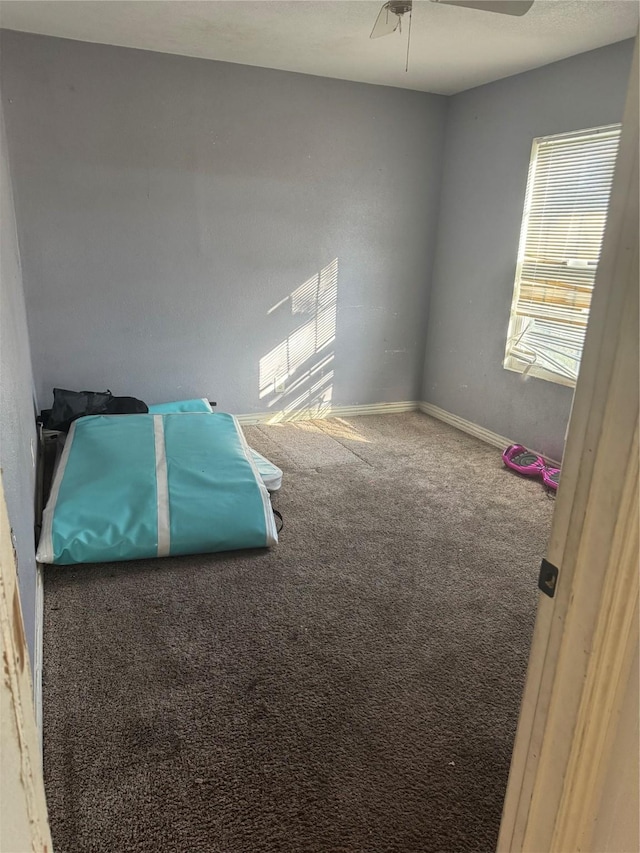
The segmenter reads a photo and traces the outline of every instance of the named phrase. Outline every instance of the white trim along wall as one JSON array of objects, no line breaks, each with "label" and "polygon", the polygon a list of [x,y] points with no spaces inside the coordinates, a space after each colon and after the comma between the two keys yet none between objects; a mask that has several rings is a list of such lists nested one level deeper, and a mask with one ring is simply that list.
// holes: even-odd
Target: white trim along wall
[{"label": "white trim along wall", "polygon": [[[317,410],[277,411],[239,415],[237,419],[241,425],[270,424],[308,420],[320,420],[333,417],[355,417],[371,415],[396,414],[405,412],[418,411],[444,422],[497,448],[504,449],[516,440],[498,434],[479,425],[458,416],[430,403],[419,401],[404,401],[405,402],[371,404],[350,406],[327,406]],[[560,465],[556,460],[548,459],[547,461]],[[540,453],[534,448],[528,448],[533,452]]]}]

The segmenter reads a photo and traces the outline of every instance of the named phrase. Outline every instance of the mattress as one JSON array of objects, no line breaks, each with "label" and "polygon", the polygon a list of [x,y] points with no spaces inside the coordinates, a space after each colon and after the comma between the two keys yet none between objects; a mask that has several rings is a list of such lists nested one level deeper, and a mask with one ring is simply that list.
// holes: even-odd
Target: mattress
[{"label": "mattress", "polygon": [[[149,406],[149,413],[165,413],[214,412],[206,397],[159,404]],[[281,469],[267,459],[257,451],[252,450],[253,459],[264,483],[269,492],[273,492],[279,490],[282,484],[283,473]]]},{"label": "mattress", "polygon": [[251,453],[258,472],[264,484],[269,492],[273,492],[279,490],[282,484],[283,473],[281,469],[262,455],[257,451],[252,449]]},{"label": "mattress", "polygon": [[183,413],[205,412],[212,413],[213,410],[209,402],[206,398],[198,398],[194,399],[184,400],[152,405],[148,407],[149,413],[156,414]]},{"label": "mattress", "polygon": [[37,558],[40,562],[64,565],[265,547],[277,544],[277,534],[269,496],[237,420],[230,414],[185,412],[83,417],[72,424],[45,509]]}]

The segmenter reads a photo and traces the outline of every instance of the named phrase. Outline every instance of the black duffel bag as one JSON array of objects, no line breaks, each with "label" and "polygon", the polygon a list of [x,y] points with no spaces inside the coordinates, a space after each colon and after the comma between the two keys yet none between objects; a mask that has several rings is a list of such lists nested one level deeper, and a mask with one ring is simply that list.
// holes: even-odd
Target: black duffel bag
[{"label": "black duffel bag", "polygon": [[108,414],[123,414],[148,413],[148,407],[144,402],[133,397],[116,397],[108,390],[104,392],[76,391],[54,388],[54,401],[52,409],[42,412],[43,426],[48,429],[68,432],[72,422],[78,418],[89,415]]}]

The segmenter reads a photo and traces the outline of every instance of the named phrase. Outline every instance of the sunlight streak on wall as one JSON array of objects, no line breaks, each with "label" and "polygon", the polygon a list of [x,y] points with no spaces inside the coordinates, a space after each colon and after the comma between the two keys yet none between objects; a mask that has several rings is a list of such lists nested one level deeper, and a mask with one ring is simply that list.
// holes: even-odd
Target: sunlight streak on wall
[{"label": "sunlight streak on wall", "polygon": [[[309,278],[289,295],[271,308],[268,315],[289,301],[292,316],[300,315],[309,318],[259,360],[259,395],[261,399],[270,395],[275,395],[269,403],[270,407],[287,397],[283,411],[294,411],[302,407],[308,412],[311,407],[328,406],[331,400],[333,371],[323,373],[334,355],[327,348],[335,340],[337,313],[338,259],[336,258],[317,274]],[[321,358],[314,363],[313,359],[319,354]],[[304,383],[312,382],[305,390]]]}]

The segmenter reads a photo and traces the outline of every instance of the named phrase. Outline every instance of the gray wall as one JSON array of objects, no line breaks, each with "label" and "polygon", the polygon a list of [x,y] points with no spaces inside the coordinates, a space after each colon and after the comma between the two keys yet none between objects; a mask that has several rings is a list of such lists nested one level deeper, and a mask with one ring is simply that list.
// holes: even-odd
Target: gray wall
[{"label": "gray wall", "polygon": [[31,361],[10,175],[3,117],[0,109],[0,382],[0,463],[9,519],[16,549],[19,584],[25,632],[32,664],[34,660],[36,570],[34,544],[34,507],[36,438]]},{"label": "gray wall", "polygon": [[445,146],[446,152],[436,258],[432,280],[426,347],[423,399],[557,459],[561,458],[573,389],[538,379],[523,379],[522,375],[502,369],[532,138],[621,121],[633,46],[632,40],[590,52],[454,96],[450,101]]},{"label": "gray wall", "polygon": [[[2,79],[38,399],[47,405],[53,385],[137,395],[150,403],[194,395],[215,398],[223,410],[245,413],[317,401],[331,385],[334,406],[418,399],[422,374],[427,303],[437,215],[446,101],[444,97],[216,62],[10,32],[2,34]],[[322,329],[314,328],[314,300],[286,297],[338,258],[336,337],[317,354],[304,332],[330,339],[331,305],[323,304]],[[288,338],[297,368],[288,394],[259,393],[261,358],[280,360]]]}]

